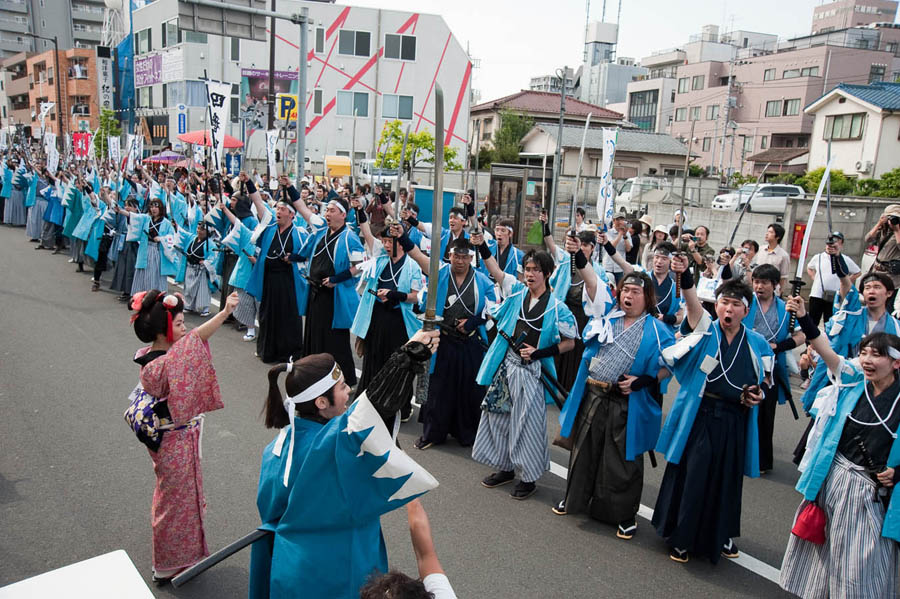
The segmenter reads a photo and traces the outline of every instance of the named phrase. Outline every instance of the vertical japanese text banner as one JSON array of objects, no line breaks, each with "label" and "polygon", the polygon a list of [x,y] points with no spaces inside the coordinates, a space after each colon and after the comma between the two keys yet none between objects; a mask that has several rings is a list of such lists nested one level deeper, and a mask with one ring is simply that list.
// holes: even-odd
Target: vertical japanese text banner
[{"label": "vertical japanese text banner", "polygon": [[228,120],[228,112],[230,105],[231,84],[207,80],[206,84],[208,97],[210,142],[212,150],[213,164],[216,173],[222,169],[223,161],[225,127]]}]

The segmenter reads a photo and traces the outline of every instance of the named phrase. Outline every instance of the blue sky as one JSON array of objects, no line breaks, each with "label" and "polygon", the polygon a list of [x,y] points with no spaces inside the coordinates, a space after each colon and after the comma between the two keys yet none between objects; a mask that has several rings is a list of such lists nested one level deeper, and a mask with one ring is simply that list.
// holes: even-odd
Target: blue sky
[{"label": "blue sky", "polygon": [[[582,58],[585,17],[585,0],[554,0],[550,2],[521,0],[348,0],[355,5],[441,14],[464,47],[468,41],[472,56],[481,60],[481,68],[476,72],[473,86],[481,90],[481,99],[486,101],[526,88],[530,77],[551,72],[565,64],[577,67]],[[813,7],[822,4],[822,0],[757,0],[739,2],[735,0],[625,0],[622,4],[619,55],[639,59],[655,50],[678,46],[707,24],[719,24],[722,30],[741,29],[776,34],[783,38],[809,33]],[[603,0],[592,0],[591,5],[591,20],[600,20]],[[607,3],[606,21],[615,22],[618,3],[612,0]]]}]

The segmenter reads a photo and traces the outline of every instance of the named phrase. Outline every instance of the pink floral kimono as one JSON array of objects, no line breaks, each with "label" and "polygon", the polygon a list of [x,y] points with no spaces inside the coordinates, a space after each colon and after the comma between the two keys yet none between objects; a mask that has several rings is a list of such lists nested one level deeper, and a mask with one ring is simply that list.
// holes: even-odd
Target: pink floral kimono
[{"label": "pink floral kimono", "polygon": [[221,395],[208,344],[193,330],[178,341],[166,352],[150,352],[148,347],[139,351],[134,360],[142,366],[139,386],[134,390],[138,397],[160,398],[153,408],[158,432],[154,444],[147,443],[157,479],[151,508],[153,566],[155,571],[187,568],[209,555],[203,527],[206,505],[203,491],[200,446],[203,413],[223,408]]}]

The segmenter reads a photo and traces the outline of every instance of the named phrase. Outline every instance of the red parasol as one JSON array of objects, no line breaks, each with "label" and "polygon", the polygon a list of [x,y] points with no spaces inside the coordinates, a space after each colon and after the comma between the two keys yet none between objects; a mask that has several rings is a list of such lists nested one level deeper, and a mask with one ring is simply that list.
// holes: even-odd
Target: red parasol
[{"label": "red parasol", "polygon": [[[184,134],[178,135],[177,139],[184,142],[197,145],[212,146],[208,130],[198,130],[189,132]],[[227,134],[224,137],[224,148],[229,149],[242,147],[243,143],[239,140]]]}]

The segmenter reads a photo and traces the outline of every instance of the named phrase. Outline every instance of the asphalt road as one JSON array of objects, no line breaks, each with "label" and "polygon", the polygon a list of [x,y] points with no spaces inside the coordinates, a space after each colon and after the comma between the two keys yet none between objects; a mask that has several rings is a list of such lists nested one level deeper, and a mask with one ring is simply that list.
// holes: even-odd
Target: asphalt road
[{"label": "asphalt road", "polygon": [[[21,228],[0,227],[0,586],[117,549],[125,549],[149,585],[151,573],[149,511],[154,480],[150,458],[121,418],[139,371],[131,359],[140,344],[130,327],[128,313],[109,291],[90,293],[90,274],[78,274],[66,256],[34,251]],[[763,575],[723,558],[716,567],[696,558],[684,566],[669,561],[665,544],[642,518],[635,539],[627,542],[615,538],[613,528],[580,516],[555,517],[549,509],[564,491],[564,479],[549,471],[539,482],[539,492],[526,502],[511,500],[508,487],[488,491],[478,483],[490,470],[471,460],[470,451],[451,443],[425,451],[409,450],[441,483],[422,500],[430,516],[439,557],[460,597],[778,597],[787,595]],[[253,349],[234,329],[224,328],[210,340],[226,408],[207,416],[203,444],[203,474],[208,507],[206,534],[212,551],[251,531],[258,523],[255,498],[260,452],[275,435],[263,427],[260,413],[267,387],[266,366],[253,357]],[[792,489],[798,474],[788,458],[805,423],[792,421],[788,409],[780,409],[776,426],[776,468],[762,479],[745,479],[740,551],[779,569],[799,495]],[[244,550],[180,589],[152,587],[157,597],[245,597],[250,553]],[[403,509],[382,518],[392,568],[416,572]],[[646,469],[643,504],[653,508],[664,466]],[[401,426],[400,443],[410,449],[421,426],[413,421]],[[552,448],[552,461],[565,467],[568,453]],[[199,318],[189,315],[188,326],[197,326]],[[555,406],[549,420],[555,424]]]}]

